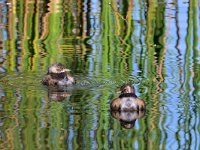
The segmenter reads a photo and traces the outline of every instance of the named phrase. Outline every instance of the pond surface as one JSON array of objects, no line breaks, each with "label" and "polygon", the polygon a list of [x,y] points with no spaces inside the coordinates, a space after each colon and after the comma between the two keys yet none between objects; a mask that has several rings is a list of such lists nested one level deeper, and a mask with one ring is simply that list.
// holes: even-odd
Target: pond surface
[{"label": "pond surface", "polygon": [[[12,0],[1,0],[0,5],[0,149],[27,149],[31,150],[36,149],[125,149],[200,149],[200,26],[200,4],[198,0],[168,1],[154,1],[150,2],[137,0],[133,1],[99,1],[95,0],[73,1],[52,0],[44,2],[40,0],[34,1],[26,0],[22,1]],[[119,87],[126,83],[130,83],[134,85],[137,95],[146,102],[146,113],[135,112],[131,114],[113,114],[110,110],[110,102],[118,96]],[[75,86],[64,88],[49,88],[42,85],[40,81],[47,70],[49,65],[58,61],[67,66],[78,82]],[[119,119],[119,115],[126,115],[133,116],[138,119],[132,121],[131,129],[126,129],[123,122]]]}]

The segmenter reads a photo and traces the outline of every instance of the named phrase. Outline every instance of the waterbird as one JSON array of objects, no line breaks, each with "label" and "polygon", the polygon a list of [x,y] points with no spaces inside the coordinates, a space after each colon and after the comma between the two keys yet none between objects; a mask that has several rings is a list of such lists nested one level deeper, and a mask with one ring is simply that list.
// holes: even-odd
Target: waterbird
[{"label": "waterbird", "polygon": [[118,98],[114,99],[111,103],[110,105],[111,109],[111,110],[120,111],[141,111],[145,110],[145,104],[144,100],[141,99],[136,96],[134,87],[130,84],[129,83],[124,85],[123,85],[120,90],[121,92]]},{"label": "waterbird", "polygon": [[66,68],[63,64],[59,63],[55,63],[49,66],[47,74],[43,77],[42,82],[42,84],[49,86],[67,86],[75,84],[75,79],[70,74],[70,70]]}]

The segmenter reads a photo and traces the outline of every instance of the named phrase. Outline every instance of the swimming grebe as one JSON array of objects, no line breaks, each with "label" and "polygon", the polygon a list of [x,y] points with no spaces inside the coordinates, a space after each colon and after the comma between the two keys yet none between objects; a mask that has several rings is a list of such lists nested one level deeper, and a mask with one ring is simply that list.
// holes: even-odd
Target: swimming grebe
[{"label": "swimming grebe", "polygon": [[55,85],[62,86],[68,86],[74,84],[75,84],[75,80],[74,79],[69,73],[70,70],[66,68],[65,67],[63,64],[59,63],[54,63],[56,64],[52,64],[48,69],[48,72],[47,73],[42,80],[42,84],[49,86],[57,86]]},{"label": "swimming grebe", "polygon": [[121,92],[120,96],[112,101],[111,106],[110,106],[112,110],[121,111],[136,111],[145,110],[145,102],[137,97],[135,94],[135,91],[131,84],[125,84],[125,85],[121,87]]}]

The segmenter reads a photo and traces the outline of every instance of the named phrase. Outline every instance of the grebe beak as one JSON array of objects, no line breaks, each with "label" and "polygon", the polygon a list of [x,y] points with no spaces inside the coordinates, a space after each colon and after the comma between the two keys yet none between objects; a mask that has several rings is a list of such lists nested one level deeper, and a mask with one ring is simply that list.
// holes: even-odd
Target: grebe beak
[{"label": "grebe beak", "polygon": [[62,73],[63,72],[70,72],[72,70],[68,69],[63,69]]},{"label": "grebe beak", "polygon": [[121,92],[122,91],[117,91],[117,94],[120,94]]}]

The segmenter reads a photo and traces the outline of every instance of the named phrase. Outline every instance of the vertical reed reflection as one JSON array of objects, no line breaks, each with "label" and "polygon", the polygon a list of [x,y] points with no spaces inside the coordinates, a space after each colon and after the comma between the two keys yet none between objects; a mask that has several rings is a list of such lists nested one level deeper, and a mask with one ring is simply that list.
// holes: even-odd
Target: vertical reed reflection
[{"label": "vertical reed reflection", "polygon": [[[196,75],[194,74],[196,74],[193,70],[194,66],[196,66],[195,62],[194,64],[195,58],[199,55],[196,53],[197,37],[196,31],[198,30],[196,27],[196,20],[198,20],[196,15],[195,12],[197,8],[196,7],[196,2],[194,1],[190,1],[188,5],[188,10],[187,14],[188,14],[187,30],[187,34],[185,39],[186,43],[186,51],[184,55],[184,61],[183,68],[184,76],[183,74],[184,79],[182,87],[184,91],[183,95],[181,95],[182,99],[182,102],[184,106],[183,109],[180,114],[178,124],[179,122],[180,127],[177,132],[177,136],[179,137],[179,143],[178,147],[181,148],[194,149],[198,148],[198,146],[192,144],[194,136],[196,140],[197,139],[196,135],[200,132],[193,130],[194,125],[198,122],[199,124],[199,119],[196,119],[196,117],[199,118],[196,114],[196,109],[198,106],[198,102],[196,102],[196,98],[193,94],[197,93],[195,92],[197,88],[199,87],[192,84],[191,83],[195,81]],[[184,141],[187,141],[187,144],[184,143]],[[193,120],[193,115],[193,113],[195,117]],[[192,95],[194,96],[189,96]],[[194,135],[192,134],[195,133]]]},{"label": "vertical reed reflection", "polygon": [[[101,1],[91,0],[77,1],[69,0],[29,1],[31,0],[17,1],[8,0],[0,2],[0,149],[7,149],[120,149],[199,149],[199,92],[199,30],[199,7],[197,1],[192,0],[187,3],[180,1],[175,2],[153,1],[119,1],[113,0],[109,2],[105,0]],[[117,121],[111,117],[109,105],[111,100],[117,96],[117,86],[129,81],[135,84],[137,94],[147,102],[147,111],[145,117],[136,121],[134,129],[124,130]],[[69,95],[63,97],[59,102],[50,97],[49,89],[40,85],[40,80],[50,64],[55,62],[61,62],[71,69],[77,80],[77,86],[67,89]]]}]

